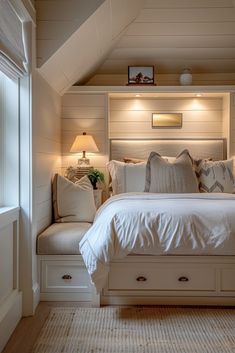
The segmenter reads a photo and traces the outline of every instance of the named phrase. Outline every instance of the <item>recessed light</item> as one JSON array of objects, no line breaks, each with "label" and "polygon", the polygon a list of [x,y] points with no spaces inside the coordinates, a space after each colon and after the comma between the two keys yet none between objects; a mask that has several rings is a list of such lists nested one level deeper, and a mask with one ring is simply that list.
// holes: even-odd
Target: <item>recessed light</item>
[{"label": "recessed light", "polygon": [[140,97],[142,95],[138,94],[135,94],[136,97]]},{"label": "recessed light", "polygon": [[202,97],[202,94],[201,93],[197,93],[196,96],[197,97]]}]

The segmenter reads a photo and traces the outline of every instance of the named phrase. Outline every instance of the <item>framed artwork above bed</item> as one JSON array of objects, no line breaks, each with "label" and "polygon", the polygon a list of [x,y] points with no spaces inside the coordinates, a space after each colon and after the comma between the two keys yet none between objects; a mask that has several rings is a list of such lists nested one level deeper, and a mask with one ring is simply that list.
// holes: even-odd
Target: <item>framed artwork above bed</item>
[{"label": "framed artwork above bed", "polygon": [[152,128],[182,128],[182,120],[183,114],[181,113],[152,113]]}]

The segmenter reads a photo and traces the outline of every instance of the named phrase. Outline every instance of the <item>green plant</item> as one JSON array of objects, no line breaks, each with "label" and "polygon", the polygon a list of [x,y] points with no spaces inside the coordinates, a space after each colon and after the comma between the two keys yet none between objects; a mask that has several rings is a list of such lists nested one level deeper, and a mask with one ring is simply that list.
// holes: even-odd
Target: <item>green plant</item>
[{"label": "green plant", "polygon": [[94,169],[90,171],[87,176],[88,176],[88,177],[92,184],[94,189],[97,189],[96,183],[100,181],[100,182],[104,182],[104,174],[97,169]]}]

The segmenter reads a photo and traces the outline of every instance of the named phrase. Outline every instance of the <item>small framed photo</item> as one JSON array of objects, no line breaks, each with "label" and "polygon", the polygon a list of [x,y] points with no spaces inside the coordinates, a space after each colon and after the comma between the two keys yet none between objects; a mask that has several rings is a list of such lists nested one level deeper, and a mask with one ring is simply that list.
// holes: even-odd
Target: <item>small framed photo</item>
[{"label": "small framed photo", "polygon": [[134,84],[139,85],[154,85],[154,66],[128,66],[128,84],[130,85]]},{"label": "small framed photo", "polygon": [[182,113],[153,113],[152,116],[152,128],[182,128]]}]

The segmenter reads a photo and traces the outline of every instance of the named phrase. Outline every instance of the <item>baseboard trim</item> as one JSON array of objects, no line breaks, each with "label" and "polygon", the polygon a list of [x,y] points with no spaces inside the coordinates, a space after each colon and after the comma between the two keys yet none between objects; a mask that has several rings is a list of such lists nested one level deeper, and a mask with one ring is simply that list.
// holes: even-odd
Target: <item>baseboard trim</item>
[{"label": "baseboard trim", "polygon": [[0,352],[1,352],[6,344],[22,316],[22,293],[17,290],[15,290],[1,303],[0,308]]},{"label": "baseboard trim", "polygon": [[86,302],[91,303],[92,301],[92,297],[91,293],[87,293],[69,292],[60,292],[62,293],[56,292],[57,293],[53,292],[49,293],[50,292],[45,293],[41,292],[40,295],[40,300],[43,301],[67,301],[82,302]]},{"label": "baseboard trim", "polygon": [[103,295],[101,298],[101,305],[188,305],[223,306],[235,306],[235,297],[226,297],[228,296],[220,297],[188,297],[184,296],[180,297],[174,296],[169,297],[165,296],[164,297],[156,296],[151,297],[151,296],[146,297],[142,296],[126,296],[122,295],[118,296],[107,296]]}]

